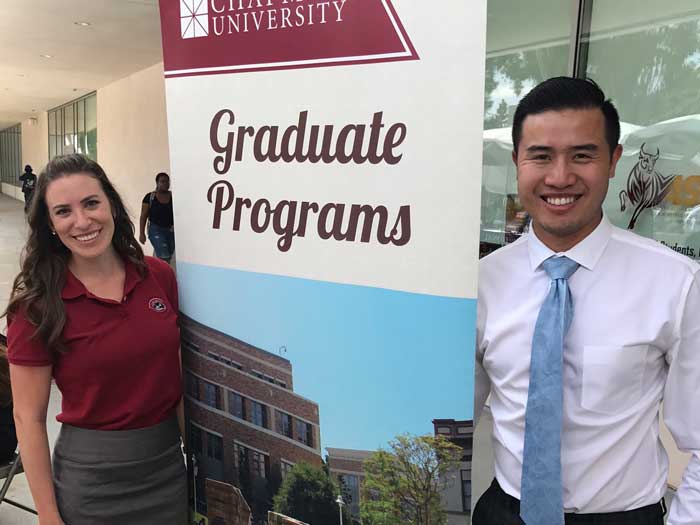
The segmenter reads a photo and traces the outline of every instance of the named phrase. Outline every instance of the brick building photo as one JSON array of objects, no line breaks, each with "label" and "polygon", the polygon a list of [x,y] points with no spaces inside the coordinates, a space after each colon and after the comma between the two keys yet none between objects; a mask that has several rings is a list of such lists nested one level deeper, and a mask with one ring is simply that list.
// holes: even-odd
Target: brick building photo
[{"label": "brick building photo", "polygon": [[472,460],[474,441],[474,426],[472,420],[434,419],[433,423],[435,435],[444,437],[462,449],[462,456],[459,463],[454,472],[448,474],[449,480],[445,483],[445,487],[442,493],[442,505],[447,514],[447,525],[467,525],[471,522],[472,474]]},{"label": "brick building photo", "polygon": [[201,517],[207,517],[206,479],[224,482],[239,488],[252,512],[254,521],[263,521],[286,474],[296,463],[304,462],[320,468],[322,463],[318,404],[295,393],[293,389],[292,363],[287,359],[229,336],[182,316],[181,327],[189,449],[194,468],[190,469],[191,489],[196,501],[196,513]]},{"label": "brick building photo", "polygon": [[326,447],[328,468],[331,478],[335,480],[341,489],[343,498],[346,504],[354,522],[360,523],[360,514],[361,492],[364,479],[364,472],[363,465],[364,461],[371,457],[374,451],[334,448]]}]

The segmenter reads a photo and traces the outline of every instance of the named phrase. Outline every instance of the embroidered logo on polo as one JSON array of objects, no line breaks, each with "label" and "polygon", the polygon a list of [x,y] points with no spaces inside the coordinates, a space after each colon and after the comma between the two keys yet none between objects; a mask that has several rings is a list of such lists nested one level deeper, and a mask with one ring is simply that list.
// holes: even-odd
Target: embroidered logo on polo
[{"label": "embroidered logo on polo", "polygon": [[161,313],[167,311],[167,306],[164,300],[160,298],[151,298],[148,305],[151,310]]}]

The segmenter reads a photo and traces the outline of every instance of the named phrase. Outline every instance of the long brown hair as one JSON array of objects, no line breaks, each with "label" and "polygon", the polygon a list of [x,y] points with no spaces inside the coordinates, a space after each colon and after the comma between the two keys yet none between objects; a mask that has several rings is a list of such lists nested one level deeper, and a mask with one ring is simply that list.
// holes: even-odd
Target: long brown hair
[{"label": "long brown hair", "polygon": [[111,206],[115,227],[112,242],[114,249],[121,258],[132,262],[143,277],[147,273],[143,252],[134,235],[134,226],[119,195],[98,163],[80,154],[71,154],[56,157],[49,162],[39,176],[28,214],[29,234],[23,253],[20,272],[14,282],[9,304],[5,313],[9,317],[21,311],[31,323],[37,327],[35,335],[45,344],[52,354],[67,351],[61,339],[61,335],[66,321],[65,310],[61,296],[71,252],[52,232],[47,205],[45,199],[47,189],[51,182],[62,177],[80,173],[93,177],[99,182]]},{"label": "long brown hair", "polygon": [[9,368],[6,351],[6,339],[4,335],[0,334],[0,407],[8,407],[12,402]]}]

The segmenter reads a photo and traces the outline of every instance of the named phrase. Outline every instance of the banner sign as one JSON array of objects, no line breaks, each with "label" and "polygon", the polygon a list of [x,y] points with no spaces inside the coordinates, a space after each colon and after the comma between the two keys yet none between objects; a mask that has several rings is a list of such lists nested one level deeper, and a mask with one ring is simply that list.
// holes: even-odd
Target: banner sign
[{"label": "banner sign", "polygon": [[[189,445],[194,458],[191,473],[198,519],[207,520],[206,478],[239,487],[256,520],[263,520],[286,475],[301,462],[320,468],[328,448],[371,453],[401,434],[433,434],[433,419],[472,420],[481,171],[486,3],[445,0],[437,7],[406,0],[160,0],[174,204]],[[363,476],[358,472],[338,471],[337,476]]]}]

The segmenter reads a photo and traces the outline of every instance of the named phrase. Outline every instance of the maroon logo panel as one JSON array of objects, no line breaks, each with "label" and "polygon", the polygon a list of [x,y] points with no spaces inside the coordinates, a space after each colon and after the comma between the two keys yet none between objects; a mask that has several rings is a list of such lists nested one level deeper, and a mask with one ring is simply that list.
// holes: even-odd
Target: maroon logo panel
[{"label": "maroon logo panel", "polygon": [[418,55],[389,0],[160,0],[164,60],[166,77],[302,68],[418,59]]}]

